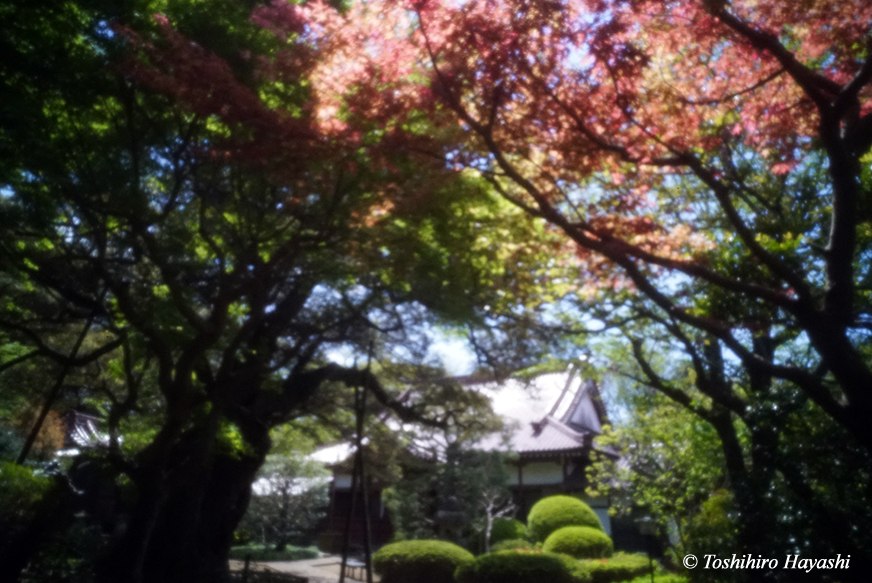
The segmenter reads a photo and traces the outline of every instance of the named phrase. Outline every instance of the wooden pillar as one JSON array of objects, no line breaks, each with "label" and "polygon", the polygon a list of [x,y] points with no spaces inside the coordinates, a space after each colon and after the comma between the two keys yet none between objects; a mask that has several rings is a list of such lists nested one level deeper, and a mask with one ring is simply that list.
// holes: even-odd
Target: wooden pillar
[{"label": "wooden pillar", "polygon": [[518,481],[519,503],[519,507],[521,511],[523,516],[525,516],[527,512],[526,503],[526,499],[523,482],[523,462],[519,458],[518,463]]}]

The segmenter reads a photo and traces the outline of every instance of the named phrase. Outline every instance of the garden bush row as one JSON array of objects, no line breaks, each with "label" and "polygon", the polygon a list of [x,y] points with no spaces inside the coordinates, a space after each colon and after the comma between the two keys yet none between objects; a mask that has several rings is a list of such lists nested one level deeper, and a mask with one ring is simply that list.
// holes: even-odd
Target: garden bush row
[{"label": "garden bush row", "polygon": [[[609,559],[597,559],[579,560],[569,555],[545,550],[519,548],[508,550],[500,550],[475,557],[463,548],[448,542],[435,540],[412,540],[389,544],[376,552],[373,558],[374,569],[384,583],[504,583],[615,583],[627,581],[650,573],[650,560],[642,555],[618,553]],[[679,580],[663,583],[681,583]]]},{"label": "garden bush row", "polygon": [[240,545],[232,547],[229,555],[231,559],[242,560],[249,558],[254,561],[292,561],[317,558],[321,555],[315,547],[297,547],[288,545],[285,549],[278,550],[271,546],[267,546],[258,544],[249,544],[247,545]]},{"label": "garden bush row", "polygon": [[404,541],[387,545],[374,554],[373,564],[383,583],[532,583],[615,583],[629,581],[643,575],[650,575],[650,561],[645,556],[622,553],[613,554],[613,542],[603,531],[598,518],[591,508],[579,499],[566,496],[553,496],[542,500],[530,510],[527,527],[517,520],[499,519],[494,522],[491,534],[492,552],[476,557],[459,546],[443,541],[428,540]]}]

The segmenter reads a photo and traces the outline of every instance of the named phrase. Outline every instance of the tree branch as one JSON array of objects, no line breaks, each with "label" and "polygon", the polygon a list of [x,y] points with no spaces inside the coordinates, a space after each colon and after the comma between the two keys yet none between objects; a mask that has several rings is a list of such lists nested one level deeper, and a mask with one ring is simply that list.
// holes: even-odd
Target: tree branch
[{"label": "tree branch", "polygon": [[785,70],[800,86],[816,105],[821,113],[829,109],[832,99],[842,91],[842,87],[838,84],[823,76],[816,73],[798,61],[789,50],[784,47],[774,35],[759,31],[724,10],[716,14],[717,18],[727,26],[749,41],[756,49],[768,52],[776,58]]}]

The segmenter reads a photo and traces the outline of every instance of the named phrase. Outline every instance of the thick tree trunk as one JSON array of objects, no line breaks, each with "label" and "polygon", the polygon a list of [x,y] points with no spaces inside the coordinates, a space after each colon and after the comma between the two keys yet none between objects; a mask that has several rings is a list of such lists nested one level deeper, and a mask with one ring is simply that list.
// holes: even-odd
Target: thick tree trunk
[{"label": "thick tree trunk", "polygon": [[139,497],[131,515],[127,531],[105,561],[101,570],[100,582],[133,581],[140,583],[219,583],[229,579],[228,556],[234,532],[248,505],[252,482],[269,449],[268,432],[263,428],[261,438],[243,455],[238,452],[204,452],[203,439],[209,436],[191,434],[177,443],[172,452],[174,470],[161,478],[139,482]]},{"label": "thick tree trunk", "polygon": [[228,556],[234,532],[248,505],[252,481],[263,460],[263,456],[234,458],[218,454],[212,461],[207,472],[167,499],[149,546],[143,579],[144,583],[201,583],[219,582],[228,580]]},{"label": "thick tree trunk", "polygon": [[[332,375],[357,382],[360,373],[331,366],[291,375],[285,382],[281,393],[256,391],[262,381],[262,371],[256,366],[229,367],[225,376],[210,387],[205,393],[213,396],[210,413],[195,426],[180,434],[169,430],[165,434],[177,436],[170,447],[156,447],[149,452],[152,469],[140,468],[137,473],[138,499],[132,512],[127,531],[103,563],[99,579],[102,583],[219,583],[228,579],[228,556],[235,529],[246,511],[251,493],[251,485],[270,448],[269,430],[272,425],[284,421]],[[245,452],[220,452],[216,440],[222,420],[229,420],[241,431],[245,444]],[[187,418],[193,420],[199,417],[193,408]]]},{"label": "thick tree trunk", "polygon": [[165,493],[164,483],[161,477],[152,472],[138,480],[138,498],[129,515],[124,533],[98,567],[98,580],[105,583],[124,580],[133,583],[142,583],[145,564],[151,539],[163,508]]}]

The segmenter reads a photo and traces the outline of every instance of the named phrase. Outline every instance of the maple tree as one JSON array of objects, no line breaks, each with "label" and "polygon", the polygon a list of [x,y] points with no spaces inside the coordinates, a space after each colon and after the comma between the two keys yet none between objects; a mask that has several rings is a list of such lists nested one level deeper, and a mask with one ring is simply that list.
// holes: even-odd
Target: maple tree
[{"label": "maple tree", "polygon": [[[671,2],[637,0],[483,1],[388,0],[355,4],[346,15],[316,3],[300,7],[277,1],[259,12],[275,31],[288,18],[323,53],[312,84],[322,113],[339,133],[378,123],[397,141],[438,138],[445,165],[483,177],[507,200],[563,235],[564,246],[553,251],[575,270],[570,290],[588,310],[599,302],[616,310],[593,310],[607,327],[623,329],[641,380],[716,427],[743,518],[744,548],[763,551],[779,512],[766,507],[765,491],[781,479],[817,518],[817,539],[838,535],[860,554],[865,546],[851,510],[812,494],[824,478],[795,458],[796,452],[784,446],[786,428],[807,425],[848,440],[854,467],[868,475],[872,430],[865,418],[872,407],[870,268],[872,81],[871,2],[860,0],[838,3],[810,0],[790,5],[762,0]],[[690,390],[653,365],[656,351],[683,352],[694,379]],[[750,430],[750,444],[743,445],[739,431]],[[858,502],[867,496],[859,479]]]},{"label": "maple tree", "polygon": [[[307,33],[333,52],[319,64],[324,77],[316,90],[325,113],[346,109],[350,119],[380,120],[406,135],[416,135],[413,121],[422,114],[454,134],[442,153],[451,164],[476,170],[510,201],[566,234],[579,258],[578,278],[604,285],[632,288],[650,298],[666,319],[710,333],[749,368],[795,384],[870,449],[872,433],[864,418],[872,403],[872,374],[862,349],[870,324],[866,283],[868,276],[868,152],[872,139],[872,62],[869,58],[869,2],[803,2],[801,10],[770,2],[710,2],[582,1],[572,2],[478,1],[459,3],[426,0],[361,4],[346,17],[317,3],[301,9],[278,1],[268,11],[285,11],[309,27]],[[818,372],[760,356],[749,345],[748,336],[781,326],[776,320],[734,321],[726,314],[713,314],[663,290],[669,277],[699,280],[727,297],[766,306],[790,326],[804,331],[820,362]],[[727,245],[753,268],[740,275],[718,263],[719,247]],[[797,209],[808,174],[818,170],[817,197]]]}]

